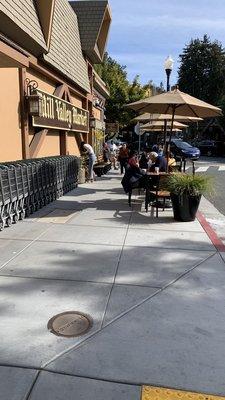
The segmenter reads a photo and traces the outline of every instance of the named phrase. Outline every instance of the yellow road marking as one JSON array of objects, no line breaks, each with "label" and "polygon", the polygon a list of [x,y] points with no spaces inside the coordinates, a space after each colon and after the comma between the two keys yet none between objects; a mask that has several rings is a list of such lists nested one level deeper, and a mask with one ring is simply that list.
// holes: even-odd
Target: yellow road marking
[{"label": "yellow road marking", "polygon": [[143,386],[142,391],[142,400],[225,400],[225,397],[220,396],[210,395],[199,393],[190,392],[177,390],[163,388],[148,386]]}]

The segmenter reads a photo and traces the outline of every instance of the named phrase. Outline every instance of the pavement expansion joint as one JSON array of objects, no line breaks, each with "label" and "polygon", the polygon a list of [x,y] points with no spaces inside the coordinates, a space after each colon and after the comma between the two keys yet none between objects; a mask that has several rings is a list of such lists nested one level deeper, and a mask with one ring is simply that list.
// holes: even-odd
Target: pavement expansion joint
[{"label": "pavement expansion joint", "polygon": [[142,391],[142,395],[141,400],[177,400],[175,399],[184,400],[225,400],[225,397],[208,394],[192,392],[177,390],[157,387],[149,386],[143,386]]},{"label": "pavement expansion joint", "polygon": [[[201,261],[190,269],[186,271],[178,277],[164,286],[164,287],[160,288],[154,293],[143,299],[142,300],[125,311],[121,313],[104,325],[103,326],[104,320],[104,316],[102,322],[102,323],[100,328],[95,331],[94,331],[86,338],[85,338],[78,343],[74,345],[73,345],[52,358],[43,365],[41,367],[45,369],[48,366],[53,362],[66,354],[70,353],[71,352],[76,349],[77,350],[87,342],[89,342],[94,337],[113,324],[122,318],[148,301],[149,301],[154,297],[161,293],[168,288],[198,267],[200,265],[217,253],[215,251],[214,253],[209,255],[208,257]],[[108,306],[108,302],[107,304],[106,308]],[[156,399],[159,400],[161,399]]]}]

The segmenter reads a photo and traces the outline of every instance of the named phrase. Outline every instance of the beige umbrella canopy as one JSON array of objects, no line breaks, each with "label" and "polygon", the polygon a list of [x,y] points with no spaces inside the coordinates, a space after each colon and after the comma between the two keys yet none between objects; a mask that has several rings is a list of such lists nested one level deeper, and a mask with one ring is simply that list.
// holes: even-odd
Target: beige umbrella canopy
[{"label": "beige umbrella canopy", "polygon": [[[161,121],[157,121],[152,123],[148,123],[141,126],[141,129],[148,130],[153,130],[158,128],[163,129],[164,127],[164,122],[163,120]],[[183,124],[176,121],[173,124],[173,128],[178,129],[183,129],[188,127],[188,125]],[[167,124],[168,128],[171,128],[171,121]]]},{"label": "beige umbrella canopy", "polygon": [[[159,127],[154,129],[148,130],[150,133],[157,132],[162,132],[162,134],[164,130],[162,126],[161,128]],[[172,130],[173,133],[178,132],[182,132],[182,129],[174,128]]]},{"label": "beige umbrella canopy", "polygon": [[179,89],[175,89],[175,90],[143,99],[134,103],[128,104],[127,107],[131,108],[137,111],[152,113],[165,114],[172,114],[172,121],[175,115],[178,115],[190,117],[197,117],[204,118],[220,116],[222,115],[222,110],[219,108],[207,103],[200,100],[180,91]]},{"label": "beige umbrella canopy", "polygon": [[134,103],[128,104],[127,107],[131,108],[137,111],[152,113],[167,114],[172,114],[171,126],[170,130],[169,145],[170,145],[173,129],[173,125],[175,116],[179,115],[183,116],[184,115],[188,117],[197,117],[204,118],[221,116],[223,111],[219,108],[207,103],[200,100],[180,91],[177,87],[175,90],[143,99]]},{"label": "beige umbrella canopy", "polygon": [[[155,121],[159,121],[163,120],[163,121],[167,120],[172,120],[172,115],[170,114],[156,114],[144,113],[133,119],[133,121],[138,122],[142,122]],[[190,122],[188,123],[194,122],[198,122],[203,120],[202,118],[194,117],[181,116],[176,115],[174,119],[177,121]]]}]

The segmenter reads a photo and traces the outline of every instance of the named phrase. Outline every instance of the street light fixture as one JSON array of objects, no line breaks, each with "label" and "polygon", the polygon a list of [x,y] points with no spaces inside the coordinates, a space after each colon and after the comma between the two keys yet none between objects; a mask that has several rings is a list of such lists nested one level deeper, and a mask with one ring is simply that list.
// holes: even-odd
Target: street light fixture
[{"label": "street light fixture", "polygon": [[165,59],[164,67],[166,72],[167,78],[167,92],[171,91],[170,90],[170,76],[173,69],[174,60],[173,60],[171,56],[168,56],[166,60]]},{"label": "street light fixture", "polygon": [[[164,66],[166,72],[167,78],[167,92],[171,91],[170,90],[170,76],[173,69],[174,60],[173,60],[171,56],[168,56],[165,61]],[[167,134],[167,120],[165,120],[164,123],[164,149],[167,155],[167,165],[168,163],[169,149],[167,146],[167,140],[166,142]]]}]

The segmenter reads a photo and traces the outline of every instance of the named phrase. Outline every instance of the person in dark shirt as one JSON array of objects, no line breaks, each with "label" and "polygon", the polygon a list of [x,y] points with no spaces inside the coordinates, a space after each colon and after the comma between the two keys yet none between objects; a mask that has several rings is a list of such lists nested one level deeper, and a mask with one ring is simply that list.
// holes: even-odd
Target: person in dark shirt
[{"label": "person in dark shirt", "polygon": [[119,152],[118,159],[120,163],[121,169],[121,174],[123,174],[123,170],[125,169],[127,162],[128,164],[129,154],[129,149],[128,149],[126,144],[124,143],[120,149]]},{"label": "person in dark shirt", "polygon": [[132,192],[133,187],[134,188],[144,188],[146,187],[147,179],[146,180],[147,176],[142,170],[139,166],[138,157],[136,154],[132,154],[134,155],[129,159],[126,170],[125,169],[125,174],[121,182],[125,192],[126,193]]},{"label": "person in dark shirt", "polygon": [[148,155],[146,151],[143,151],[143,152],[139,161],[139,165],[141,169],[146,169],[147,171],[148,167],[148,163],[149,159]]},{"label": "person in dark shirt", "polygon": [[149,157],[152,163],[150,167],[150,172],[155,172],[155,168],[157,167],[159,168],[159,172],[166,172],[167,170],[167,162],[165,157],[163,156],[158,155],[156,152],[151,152],[149,155]]}]

